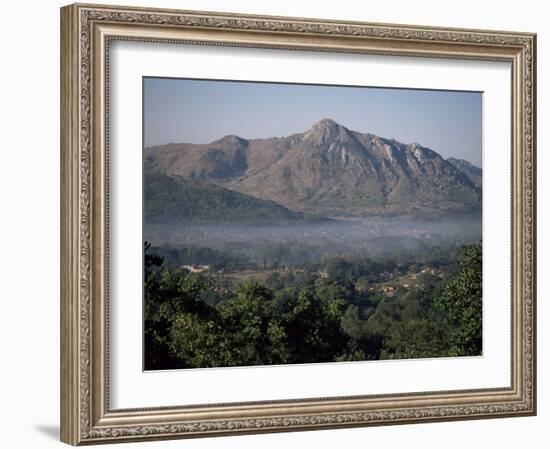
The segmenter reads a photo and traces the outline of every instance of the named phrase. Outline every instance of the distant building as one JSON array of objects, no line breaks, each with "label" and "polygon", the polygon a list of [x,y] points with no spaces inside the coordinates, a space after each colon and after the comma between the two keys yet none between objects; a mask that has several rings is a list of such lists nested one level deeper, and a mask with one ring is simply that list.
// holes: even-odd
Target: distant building
[{"label": "distant building", "polygon": [[395,287],[389,286],[381,286],[379,290],[380,292],[385,294],[388,296],[392,296],[395,292]]},{"label": "distant building", "polygon": [[317,273],[318,277],[325,279],[329,277],[329,273],[325,271],[320,271],[318,272]]},{"label": "distant building", "polygon": [[383,271],[377,274],[380,279],[389,279],[393,278],[393,273],[391,273],[387,271]]},{"label": "distant building", "polygon": [[187,270],[192,273],[200,273],[206,271],[210,269],[210,265],[182,265],[181,268]]}]

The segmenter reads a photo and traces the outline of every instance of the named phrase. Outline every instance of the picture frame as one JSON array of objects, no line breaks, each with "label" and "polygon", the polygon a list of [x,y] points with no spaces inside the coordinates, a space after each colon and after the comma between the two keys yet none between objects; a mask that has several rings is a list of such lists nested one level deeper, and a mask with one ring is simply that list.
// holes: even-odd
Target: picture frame
[{"label": "picture frame", "polygon": [[[320,429],[536,415],[536,35],[529,33],[443,28],[205,12],[77,4],[61,8],[61,440],[72,445]],[[278,51],[307,52],[323,55],[337,54],[413,58],[420,60],[509,63],[511,108],[509,135],[504,136],[510,143],[510,184],[497,187],[510,193],[510,233],[505,243],[510,244],[510,338],[509,345],[510,369],[508,386],[491,388],[462,388],[427,391],[400,391],[388,394],[331,395],[234,401],[220,401],[201,405],[200,401],[177,406],[172,404],[113,409],[112,352],[109,342],[112,329],[110,288],[116,281],[116,274],[110,270],[111,224],[110,186],[116,173],[110,165],[110,135],[116,131],[110,120],[110,100],[114,93],[109,86],[111,46],[116,42],[153,43],[160,45],[201,45],[225,49],[262,49],[269,53]]]}]

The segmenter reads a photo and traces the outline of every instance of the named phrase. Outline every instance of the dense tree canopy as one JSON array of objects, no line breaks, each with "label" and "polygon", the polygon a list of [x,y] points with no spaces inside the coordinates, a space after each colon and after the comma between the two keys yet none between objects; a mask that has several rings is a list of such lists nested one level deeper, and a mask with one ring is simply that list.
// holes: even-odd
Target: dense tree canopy
[{"label": "dense tree canopy", "polygon": [[264,281],[244,280],[227,289],[220,289],[215,277],[166,265],[162,257],[151,254],[150,246],[145,246],[145,369],[185,368],[386,359],[471,355],[481,354],[481,244],[464,247],[459,269],[444,279],[425,270],[417,275],[418,283],[414,288],[397,287],[388,295],[381,294],[374,286],[391,271],[400,274],[407,271],[394,260],[379,261],[332,259],[325,266],[271,274]]},{"label": "dense tree canopy", "polygon": [[438,304],[443,311],[449,327],[450,355],[480,355],[482,346],[482,244],[476,244],[465,247],[460,270],[447,284],[438,298]]}]

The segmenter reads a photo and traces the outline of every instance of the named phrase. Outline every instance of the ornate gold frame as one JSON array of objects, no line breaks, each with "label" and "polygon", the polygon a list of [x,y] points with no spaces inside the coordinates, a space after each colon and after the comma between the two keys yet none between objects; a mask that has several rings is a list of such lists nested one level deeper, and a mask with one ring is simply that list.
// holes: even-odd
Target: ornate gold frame
[{"label": "ornate gold frame", "polygon": [[[75,4],[61,9],[61,376],[61,440],[74,445],[81,444],[314,429],[527,415],[536,414],[535,315],[536,208],[535,183],[535,64],[536,38],[535,34],[290,18]],[[202,43],[225,46],[252,47],[481,60],[509,61],[512,66],[512,229],[512,376],[510,388],[343,398],[304,399],[209,406],[131,410],[110,410],[108,398],[108,321],[107,148],[107,83],[109,42],[118,39],[144,41]]]}]

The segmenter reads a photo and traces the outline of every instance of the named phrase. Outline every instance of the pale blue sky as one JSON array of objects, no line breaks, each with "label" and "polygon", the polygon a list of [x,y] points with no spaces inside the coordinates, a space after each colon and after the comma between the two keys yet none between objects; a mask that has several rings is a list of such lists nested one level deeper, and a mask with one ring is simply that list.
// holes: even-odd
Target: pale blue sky
[{"label": "pale blue sky", "polygon": [[352,130],[371,133],[406,143],[416,142],[432,149],[446,158],[452,156],[468,160],[481,167],[482,155],[482,93],[467,92],[308,85],[155,78],[144,78],[144,146],[150,146],[173,142],[207,143],[231,133],[248,139],[282,136],[305,131],[322,118],[330,118]]}]

